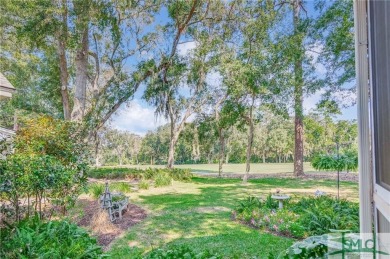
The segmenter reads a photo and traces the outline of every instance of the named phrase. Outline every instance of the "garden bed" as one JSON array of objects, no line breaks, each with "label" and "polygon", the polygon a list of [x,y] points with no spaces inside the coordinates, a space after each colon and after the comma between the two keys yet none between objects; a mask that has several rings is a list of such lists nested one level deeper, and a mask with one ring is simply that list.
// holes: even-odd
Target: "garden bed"
[{"label": "garden bed", "polygon": [[233,219],[238,221],[243,224],[282,236],[301,239],[309,236],[326,234],[335,231],[346,230],[344,231],[358,232],[359,228],[359,207],[357,203],[350,202],[342,199],[338,200],[333,197],[324,195],[317,197],[311,196],[305,197],[295,201],[287,200],[284,208],[278,208],[278,204],[273,198],[274,196],[269,195],[264,200],[251,196],[240,202],[232,212]]},{"label": "garden bed", "polygon": [[[297,177],[303,179],[316,179],[333,180],[337,180],[337,172],[314,172],[312,173],[305,173],[303,176]],[[249,174],[248,179],[252,179],[273,178],[296,178],[293,173],[273,173],[271,174]],[[352,173],[340,172],[340,181],[358,182],[359,178],[358,173]],[[225,174],[222,174],[222,178],[240,179],[245,175],[238,173],[229,173]],[[220,177],[215,173],[202,173],[197,176],[206,177]]]},{"label": "garden bed", "polygon": [[116,223],[111,223],[108,218],[108,215],[106,211],[102,211],[98,202],[96,201],[85,199],[80,199],[78,202],[81,206],[83,210],[82,217],[77,220],[77,225],[91,229],[92,233],[97,237],[98,244],[104,247],[105,251],[109,246],[116,238],[121,236],[130,228],[135,225],[139,223],[147,217],[147,214],[145,210],[133,204],[129,204],[128,210],[123,214],[122,219],[117,219]]}]

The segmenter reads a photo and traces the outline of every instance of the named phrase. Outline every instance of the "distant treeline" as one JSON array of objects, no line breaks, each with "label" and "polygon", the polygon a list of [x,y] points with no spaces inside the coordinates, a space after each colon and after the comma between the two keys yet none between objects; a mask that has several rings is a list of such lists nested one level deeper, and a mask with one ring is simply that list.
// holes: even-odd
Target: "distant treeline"
[{"label": "distant treeline", "polygon": [[[127,132],[106,128],[99,133],[99,145],[96,163],[102,165],[147,164],[167,164],[170,138],[170,128],[169,124],[158,127],[155,131],[149,131],[144,137]],[[305,148],[304,159],[309,162],[316,154],[334,154],[338,143],[341,152],[353,152],[357,150],[357,125],[355,120],[336,120],[328,116],[312,113],[305,117],[304,123],[305,133],[304,144]],[[251,162],[255,163],[292,162],[294,149],[294,126],[293,119],[266,113],[255,125],[253,145],[253,152],[251,156]],[[218,163],[220,144],[217,129],[211,124],[206,121],[196,121],[186,124],[184,129],[179,138],[175,152],[175,164],[210,163]],[[246,163],[247,131],[246,127],[235,126],[226,131],[224,141],[224,163]]]}]

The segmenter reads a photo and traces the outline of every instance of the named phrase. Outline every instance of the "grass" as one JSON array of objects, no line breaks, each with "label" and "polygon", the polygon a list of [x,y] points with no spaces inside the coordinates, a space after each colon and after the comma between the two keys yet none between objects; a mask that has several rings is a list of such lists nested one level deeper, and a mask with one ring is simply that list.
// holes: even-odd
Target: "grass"
[{"label": "grass", "polygon": [[[266,174],[279,173],[293,173],[293,163],[252,163],[251,166],[251,173],[256,174],[261,174],[268,173]],[[218,173],[218,164],[186,164],[184,165],[175,165],[175,168],[190,169],[195,173]],[[223,167],[223,172],[228,174],[233,173],[244,174],[246,166],[245,164],[225,164]],[[165,165],[127,165],[122,167],[146,169],[149,168],[165,168]],[[304,165],[305,172],[314,172],[315,170],[308,161]],[[119,166],[115,166],[116,168]]]},{"label": "grass", "polygon": [[[113,258],[134,258],[141,253],[147,252],[155,248],[166,247],[177,245],[186,245],[199,252],[206,250],[219,254],[226,258],[266,258],[270,252],[277,255],[297,240],[277,236],[247,227],[231,220],[231,211],[239,200],[251,195],[256,196],[264,196],[278,188],[284,193],[292,194],[294,196],[302,196],[313,195],[317,188],[335,196],[337,192],[335,182],[328,180],[276,179],[262,179],[250,180],[248,184],[244,185],[237,179],[201,178],[193,178],[192,182],[185,183],[175,181],[169,186],[140,191],[131,195],[131,200],[140,206],[147,209],[149,215],[147,219],[131,228],[125,236],[117,241],[109,252]],[[341,182],[341,197],[356,201],[358,197],[358,188],[357,183]]]},{"label": "grass", "polygon": [[105,188],[103,184],[95,183],[94,184],[90,184],[88,188],[89,188],[89,192],[92,194],[93,198],[97,199],[99,197],[104,193]]}]

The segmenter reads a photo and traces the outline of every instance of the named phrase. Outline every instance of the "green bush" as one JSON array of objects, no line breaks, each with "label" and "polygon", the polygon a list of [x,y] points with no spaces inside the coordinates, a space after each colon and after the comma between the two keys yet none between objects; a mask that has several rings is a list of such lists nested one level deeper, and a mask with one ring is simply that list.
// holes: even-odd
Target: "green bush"
[{"label": "green bush", "polygon": [[90,237],[86,231],[74,224],[64,221],[51,221],[47,222],[41,221],[37,216],[32,219],[20,221],[17,225],[8,226],[7,228],[0,229],[0,258],[100,258],[104,255],[101,247],[96,244],[96,240]]},{"label": "green bush", "polygon": [[356,171],[358,167],[358,158],[356,153],[351,152],[347,152],[343,154],[338,155],[340,156],[334,155],[326,155],[324,154],[315,156],[312,160],[311,163],[314,168],[318,170],[323,170],[344,171],[342,170],[351,171]]},{"label": "green bush", "polygon": [[338,200],[329,196],[322,196],[320,197],[313,197],[303,198],[296,202],[286,202],[283,209],[275,209],[275,204],[271,203],[269,196],[264,203],[255,197],[249,197],[238,204],[233,212],[235,219],[242,221],[256,228],[263,228],[286,236],[290,236],[300,238],[311,235],[319,235],[327,233],[334,229],[341,230],[350,230],[357,233],[359,229],[358,204],[353,203],[345,200]]},{"label": "green bush", "polygon": [[300,214],[301,216],[299,221],[311,235],[319,235],[328,233],[330,229],[345,230],[350,230],[353,232],[359,232],[359,205],[345,200],[338,200],[328,196],[321,196],[316,198],[303,198],[292,208],[295,212]]},{"label": "green bush", "polygon": [[150,185],[148,181],[146,180],[143,180],[139,181],[138,185],[139,189],[149,189]]},{"label": "green bush", "polygon": [[89,192],[92,194],[93,198],[97,199],[104,193],[105,187],[103,184],[95,183],[88,185]]},{"label": "green bush", "polygon": [[110,189],[112,189],[112,190],[124,193],[130,193],[131,191],[131,187],[129,183],[123,182],[115,182],[110,184]]},{"label": "green bush", "polygon": [[[25,119],[20,121],[20,128],[13,140],[14,152],[5,159],[0,161],[0,198],[6,200],[13,208],[16,221],[29,216],[29,212],[38,213],[42,218],[45,214],[45,209],[49,209],[49,205],[60,206],[65,214],[67,205],[73,205],[76,199],[85,187],[87,179],[87,153],[83,133],[78,124],[56,120],[47,116],[42,116],[34,119]],[[21,211],[20,204],[24,203],[26,201],[27,213]],[[47,203],[42,206],[43,201],[49,201],[50,204]],[[34,206],[31,201],[35,201]]]},{"label": "green bush", "polygon": [[275,200],[271,198],[272,194],[269,194],[264,201],[256,197],[250,196],[246,199],[243,201],[239,202],[234,211],[239,214],[247,212],[251,213],[254,210],[263,208],[268,209],[274,209],[278,208],[278,202]]},{"label": "green bush", "polygon": [[159,173],[154,177],[154,183],[155,187],[157,187],[168,186],[172,184],[172,179],[170,175],[165,171],[163,171]]},{"label": "green bush", "polygon": [[189,169],[180,169],[176,168],[172,169],[165,169],[149,168],[145,169],[129,168],[97,168],[89,170],[89,177],[93,178],[102,179],[133,179],[138,180],[143,179],[154,180],[159,174],[164,173],[168,174],[172,180],[181,181],[190,181],[193,176]]}]

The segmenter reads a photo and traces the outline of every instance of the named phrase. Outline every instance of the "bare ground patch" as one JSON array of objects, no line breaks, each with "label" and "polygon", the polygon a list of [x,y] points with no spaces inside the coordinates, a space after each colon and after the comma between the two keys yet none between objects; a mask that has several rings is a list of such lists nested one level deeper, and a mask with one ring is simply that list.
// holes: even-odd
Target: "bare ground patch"
[{"label": "bare ground patch", "polygon": [[210,213],[223,212],[227,212],[232,210],[226,207],[216,206],[211,206],[209,207],[199,207],[194,209],[196,212],[201,213]]},{"label": "bare ground patch", "polygon": [[122,215],[122,219],[117,219],[115,223],[111,223],[108,217],[108,213],[100,208],[100,206],[97,201],[86,199],[81,199],[77,202],[79,202],[83,209],[83,215],[78,219],[77,224],[84,227],[89,228],[97,238],[98,243],[103,246],[106,251],[109,246],[116,238],[121,236],[130,228],[143,220],[148,216],[145,210],[133,204],[129,204],[128,210]]}]

